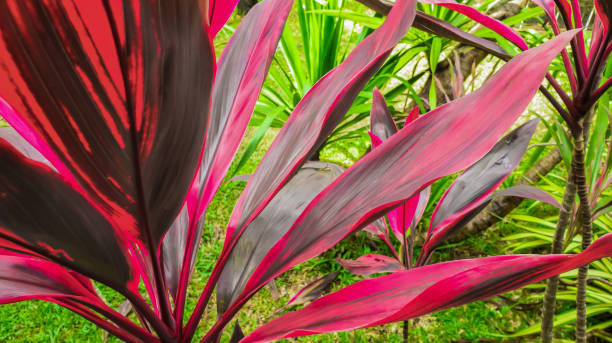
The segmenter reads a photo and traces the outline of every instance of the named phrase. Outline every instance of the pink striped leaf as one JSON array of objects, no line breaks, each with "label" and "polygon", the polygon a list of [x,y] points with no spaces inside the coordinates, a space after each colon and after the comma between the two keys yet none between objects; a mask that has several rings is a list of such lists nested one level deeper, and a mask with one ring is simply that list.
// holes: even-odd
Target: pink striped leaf
[{"label": "pink striped leaf", "polygon": [[[443,37],[481,49],[493,55],[505,60],[511,58],[511,55],[499,45],[487,39],[473,35],[460,29],[445,21],[417,10],[413,26],[417,29],[438,36]],[[388,15],[392,7],[392,3],[388,1],[374,0],[357,0],[371,8],[381,15]]]},{"label": "pink striped leaf", "polygon": [[518,165],[523,156],[540,120],[534,119],[514,130],[499,141],[486,155],[463,172],[447,190],[438,203],[433,213],[428,232],[428,237],[423,249],[425,254],[437,246],[457,228],[456,224],[467,214],[484,203],[488,198],[510,174]]},{"label": "pink striped leaf", "polygon": [[336,261],[345,269],[354,274],[366,276],[377,273],[387,273],[399,271],[405,269],[397,259],[383,255],[373,254],[369,254],[361,256],[355,260],[350,260],[337,258]]},{"label": "pink striped leaf", "polygon": [[612,3],[608,0],[594,0],[595,7],[599,18],[604,27],[604,31],[608,32],[610,29],[610,18],[612,15]]},{"label": "pink striped leaf", "polygon": [[[372,147],[376,149],[382,142],[398,132],[398,130],[385,101],[384,97],[378,89],[374,89],[373,96],[373,102],[370,117],[370,135],[372,142]],[[404,242],[404,236],[409,229],[415,218],[417,207],[420,202],[421,195],[417,194],[392,211],[386,214],[393,233],[400,242]],[[414,108],[405,121],[408,122],[418,118],[418,107]]]},{"label": "pink striped leaf", "polygon": [[[215,62],[212,48],[199,0],[174,1],[144,0],[114,1],[91,0],[87,1],[0,1],[0,79],[0,94],[14,111],[0,108],[5,119],[36,147],[39,138],[69,171],[91,202],[105,214],[113,224],[140,242],[147,243],[140,248],[157,249],[161,239],[178,214],[193,179],[200,158],[207,122]],[[52,157],[39,150],[57,168]]]},{"label": "pink striped leaf", "polygon": [[340,65],[332,70],[316,83],[298,104],[255,171],[235,207],[229,222],[226,239],[226,246],[230,246],[238,238],[242,231],[263,209],[288,180],[298,171],[300,166],[320,147],[335,127],[343,118],[357,96],[367,82],[383,63],[393,48],[403,37],[410,27],[414,18],[416,4],[415,0],[399,0],[382,25],[359,44]]},{"label": "pink striped leaf", "polygon": [[[254,107],[265,78],[293,1],[283,0],[266,0],[252,8],[242,21],[225,48],[219,62],[213,91],[211,116],[208,125],[207,135],[200,168],[187,200],[187,206],[175,221],[164,242],[165,260],[168,280],[172,288],[178,287],[178,280],[186,249],[190,254],[190,270],[193,270],[193,263],[201,235],[204,212],[225,177],[252,115]],[[227,2],[216,0],[219,6]]]},{"label": "pink striped leaf", "polygon": [[507,64],[478,90],[456,101],[441,106],[421,117],[363,157],[322,192],[312,201],[284,237],[273,247],[253,274],[246,287],[245,298],[264,285],[272,278],[296,265],[325,251],[350,234],[360,229],[416,194],[437,179],[467,167],[485,155],[524,110],[536,92],[547,70],[548,65],[574,35],[577,31],[569,31],[538,47],[522,53]]},{"label": "pink striped leaf", "polygon": [[[44,164],[29,159],[10,146],[6,141],[0,139],[0,156],[1,162],[0,183],[0,207],[3,211],[0,217],[0,244],[9,249],[24,252],[31,251],[35,255],[44,257],[121,291],[131,290],[137,292],[137,281],[128,262],[128,253],[125,249],[125,242],[120,243],[121,236],[101,214],[79,193],[63,181],[57,173]],[[9,242],[8,246],[1,242]]]},{"label": "pink striped leaf", "polygon": [[218,281],[217,288],[217,303],[218,313],[224,313],[242,292],[247,281],[269,250],[289,229],[311,200],[320,192],[337,178],[345,169],[332,163],[314,162],[307,162],[293,178],[278,192],[274,198],[255,220],[251,222],[240,237],[235,247],[232,251]]},{"label": "pink striped leaf", "polygon": [[90,291],[90,289],[86,288],[66,270],[54,263],[31,257],[12,253],[12,252],[0,250],[0,304],[4,304],[33,299],[57,298],[62,297],[85,298],[96,297]]},{"label": "pink striped leaf", "polygon": [[484,299],[528,285],[576,268],[580,266],[602,258],[612,256],[612,234],[608,234],[595,241],[588,249],[578,255],[511,255],[452,261],[413,269],[362,281],[319,299],[300,310],[286,314],[260,327],[245,338],[242,343],[268,342],[283,338],[296,337],[336,331],[345,331],[409,319],[430,313]]},{"label": "pink striped leaf", "polygon": [[458,3],[454,0],[419,0],[421,3],[434,4],[444,7],[462,14],[490,29],[513,43],[517,46],[524,50],[529,49],[528,45],[523,38],[510,27],[504,23],[498,20],[488,16],[469,6]]}]

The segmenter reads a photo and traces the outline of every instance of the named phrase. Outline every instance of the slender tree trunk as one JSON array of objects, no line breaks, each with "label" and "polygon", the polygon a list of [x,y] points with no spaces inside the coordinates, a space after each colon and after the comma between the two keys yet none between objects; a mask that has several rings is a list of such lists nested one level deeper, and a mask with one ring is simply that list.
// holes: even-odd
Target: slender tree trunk
[{"label": "slender tree trunk", "polygon": [[[563,246],[565,230],[569,223],[575,205],[576,187],[573,176],[572,168],[570,168],[566,185],[564,192],[562,204],[553,240],[551,254],[559,254],[563,252]],[[555,308],[556,296],[559,280],[558,275],[548,279],[544,300],[542,313],[541,340],[542,343],[551,343],[553,338],[553,324]],[[577,158],[573,155],[573,159]]]},{"label": "slender tree trunk", "polygon": [[[575,135],[575,158],[573,163],[574,175],[578,194],[580,202],[579,209],[579,215],[582,221],[582,249],[585,250],[591,244],[592,236],[592,220],[588,194],[588,189],[584,165],[585,155],[584,151],[585,147],[584,132],[580,132]],[[578,277],[578,286],[576,300],[577,306],[576,339],[576,343],[586,343],[587,336],[586,333],[587,322],[586,311],[586,293],[587,277],[589,265],[588,264],[579,268]]]}]

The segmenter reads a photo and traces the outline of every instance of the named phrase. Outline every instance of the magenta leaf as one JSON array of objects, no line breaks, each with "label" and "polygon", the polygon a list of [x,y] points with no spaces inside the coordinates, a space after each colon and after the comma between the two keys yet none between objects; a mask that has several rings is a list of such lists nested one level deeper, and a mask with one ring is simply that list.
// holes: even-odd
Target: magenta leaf
[{"label": "magenta leaf", "polygon": [[239,1],[240,0],[208,0],[210,30],[210,34],[213,39],[216,35],[223,27],[231,15]]},{"label": "magenta leaf", "polygon": [[0,250],[0,304],[4,304],[32,299],[38,299],[66,297],[72,297],[77,298],[82,297],[86,298],[95,296],[67,271],[58,265],[50,262],[27,256],[16,254],[6,251]]},{"label": "magenta leaf", "polygon": [[433,213],[423,254],[426,254],[442,242],[457,228],[456,224],[467,214],[488,200],[488,196],[502,183],[519,164],[538,125],[540,119],[534,119],[524,124],[501,139],[486,155],[463,172],[447,190],[438,203]]},{"label": "magenta leaf", "polygon": [[0,217],[0,240],[11,243],[10,249],[20,247],[19,251],[30,251],[104,283],[124,293],[128,290],[137,290],[137,283],[128,264],[129,258],[125,248],[125,242],[118,242],[122,234],[114,229],[101,213],[96,210],[83,196],[64,182],[57,173],[44,164],[27,159],[5,141],[0,140],[0,156],[1,162],[0,183],[0,207],[4,213]]},{"label": "magenta leaf", "polygon": [[228,225],[226,240],[226,247],[231,246],[240,235],[242,230],[257,216],[274,196],[308,158],[313,155],[344,116],[361,90],[386,59],[394,46],[401,40],[412,24],[416,4],[415,0],[401,0],[396,2],[394,8],[386,19],[385,23],[366,38],[349,54],[345,60],[316,83],[299,103],[274,141],[253,175],[235,206]]},{"label": "magenta leaf", "polygon": [[1,111],[4,118],[23,135],[40,137],[72,174],[91,202],[95,203],[115,225],[146,244],[148,249],[157,249],[159,243],[181,208],[198,164],[206,128],[215,61],[199,1],[116,1],[88,0],[90,1],[0,2],[0,77],[5,81],[0,84],[0,93],[16,112]]},{"label": "magenta leaf", "polygon": [[350,260],[337,258],[336,261],[345,269],[354,274],[366,276],[377,273],[387,273],[399,271],[405,269],[397,259],[383,255],[373,254],[367,254],[369,255],[364,255],[355,260]]},{"label": "magenta leaf", "polygon": [[219,313],[223,313],[234,300],[241,294],[248,279],[270,249],[289,229],[311,200],[320,192],[331,183],[342,173],[344,169],[332,163],[312,162],[307,162],[301,170],[278,192],[274,198],[255,220],[250,223],[241,236],[229,257],[228,262],[222,272],[217,287],[217,305]]},{"label": "magenta leaf", "polygon": [[603,25],[605,31],[608,32],[610,29],[610,18],[612,15],[612,3],[608,0],[593,0],[597,11],[597,14]]},{"label": "magenta leaf", "polygon": [[419,11],[417,11],[414,24],[414,27],[425,32],[438,36],[443,37],[478,48],[504,60],[508,60],[512,57],[506,50],[494,42],[487,39],[470,34],[454,26],[447,22],[435,17]]},{"label": "magenta leaf", "polygon": [[[385,99],[378,89],[374,89],[373,96],[373,102],[370,117],[370,135],[372,142],[374,148],[378,147],[382,142],[398,132],[396,125],[387,106]],[[419,203],[421,203],[421,195],[417,194],[387,214],[392,231],[400,242],[404,242],[404,236],[414,222]],[[419,109],[416,106],[410,113],[406,119],[406,125],[418,118]],[[421,218],[419,217],[416,222]]]},{"label": "magenta leaf", "polygon": [[[462,30],[445,21],[420,11],[416,11],[416,14],[413,26],[417,29],[438,36],[443,37],[481,49],[493,55],[505,60],[511,58],[510,54],[500,46],[493,42],[484,38],[473,35]],[[357,0],[360,2],[373,9],[381,15],[387,15],[392,7],[392,3],[388,1],[372,0]]]},{"label": "magenta leaf", "polygon": [[230,166],[245,132],[270,65],[293,1],[281,0],[268,0],[254,6],[244,18],[221,55],[213,92],[212,110],[198,180],[194,186],[198,188],[200,200],[197,209],[197,217],[199,218],[214,196]]},{"label": "magenta leaf", "polygon": [[514,58],[478,90],[462,98],[439,107],[418,119],[362,158],[322,192],[312,201],[284,237],[273,247],[254,273],[246,287],[247,292],[253,292],[264,285],[272,278],[296,265],[325,251],[350,234],[364,227],[369,223],[416,194],[437,179],[467,167],[485,155],[524,110],[537,90],[547,70],[548,65],[577,31],[569,31],[536,48],[528,50]]},{"label": "magenta leaf", "polygon": [[[187,206],[175,221],[164,242],[165,263],[170,289],[178,288],[180,272],[183,265],[185,251],[189,251],[191,257],[189,271],[193,269],[194,261],[199,245],[203,224],[203,213],[217,191],[226,174],[250,120],[254,107],[268,70],[293,1],[279,0],[268,0],[257,5],[246,15],[228,43],[219,61],[213,92],[212,109],[200,168],[187,200]],[[218,6],[227,5],[227,1],[216,0]]]},{"label": "magenta leaf", "polygon": [[510,27],[504,23],[498,20],[488,16],[469,6],[458,3],[454,0],[419,0],[421,3],[434,4],[444,7],[462,14],[490,29],[513,43],[524,50],[530,49],[523,38]]},{"label": "magenta leaf", "polygon": [[612,234],[607,234],[596,241],[588,249],[578,255],[511,255],[452,261],[413,269],[362,281],[319,299],[300,310],[286,314],[260,327],[245,338],[242,343],[268,342],[277,339],[356,329],[409,319],[504,293],[573,269],[596,260],[612,255]]}]

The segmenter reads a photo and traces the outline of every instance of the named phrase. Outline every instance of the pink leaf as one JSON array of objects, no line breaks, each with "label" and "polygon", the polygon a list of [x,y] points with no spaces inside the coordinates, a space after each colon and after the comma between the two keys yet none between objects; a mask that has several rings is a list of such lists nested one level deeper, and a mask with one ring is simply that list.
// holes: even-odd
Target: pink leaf
[{"label": "pink leaf", "polygon": [[300,310],[286,314],[264,325],[247,336],[242,343],[267,342],[283,338],[296,337],[336,331],[345,331],[409,319],[430,313],[484,299],[528,285],[576,268],[598,259],[612,255],[612,234],[608,234],[595,241],[585,252],[575,255],[531,255],[501,256],[453,261],[413,269],[362,281],[319,299]]},{"label": "pink leaf", "polygon": [[387,273],[399,271],[405,269],[397,259],[383,255],[373,254],[367,254],[369,255],[364,255],[355,260],[339,259],[341,258],[336,259],[337,262],[341,264],[343,268],[354,274],[366,276],[377,273]]},{"label": "pink leaf", "polygon": [[493,77],[478,90],[462,98],[439,107],[418,119],[365,156],[344,173],[313,200],[284,237],[273,247],[254,273],[246,287],[246,296],[264,285],[272,278],[296,265],[325,251],[350,234],[360,229],[423,189],[437,179],[467,167],[486,154],[505,131],[512,125],[534,96],[547,70],[548,64],[577,32],[571,31],[521,54],[508,63]]}]

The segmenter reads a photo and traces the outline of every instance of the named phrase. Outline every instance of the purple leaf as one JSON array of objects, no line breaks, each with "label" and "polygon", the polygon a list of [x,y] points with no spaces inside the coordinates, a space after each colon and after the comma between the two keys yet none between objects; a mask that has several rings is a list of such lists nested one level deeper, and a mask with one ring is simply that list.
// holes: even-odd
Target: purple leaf
[{"label": "purple leaf", "polygon": [[514,130],[503,138],[481,159],[475,163],[459,176],[447,190],[438,203],[433,213],[426,242],[422,250],[425,255],[441,243],[457,228],[456,224],[468,213],[488,200],[489,195],[502,183],[519,164],[538,125],[540,119],[534,119]]},{"label": "purple leaf", "polygon": [[309,162],[287,183],[255,220],[250,223],[241,236],[229,257],[228,262],[223,270],[217,286],[217,296],[218,312],[223,313],[242,291],[248,279],[272,246],[285,234],[307,205],[315,196],[331,183],[342,173],[344,169],[331,163]]},{"label": "purple leaf", "polygon": [[[0,93],[16,111],[1,110],[5,119],[36,147],[38,142],[28,138],[39,137],[69,171],[92,203],[104,213],[114,225],[139,241],[149,243],[141,248],[157,249],[162,237],[180,211],[200,158],[206,127],[215,62],[212,47],[198,0],[176,2],[160,1],[89,1],[15,2],[0,2],[0,76],[5,82],[0,83]],[[53,157],[39,151],[56,166]]]},{"label": "purple leaf", "polygon": [[[370,115],[370,129],[371,133],[383,141],[387,139],[397,132],[398,129],[388,108],[383,95],[376,87],[373,92],[373,100]],[[374,147],[378,145],[373,144]]]},{"label": "purple leaf", "polygon": [[437,179],[467,167],[486,154],[505,131],[512,125],[534,96],[547,70],[548,64],[577,32],[571,30],[538,47],[522,53],[507,64],[478,90],[462,98],[439,107],[418,119],[362,158],[322,192],[312,201],[284,237],[273,247],[254,273],[246,287],[246,296],[263,286],[272,278],[296,265],[325,251],[350,234],[360,229],[423,189]]},{"label": "purple leaf", "polygon": [[257,329],[244,339],[242,343],[268,342],[277,339],[349,330],[405,320],[501,294],[573,269],[598,259],[612,255],[612,234],[607,234],[596,241],[585,251],[576,255],[533,255],[501,256],[453,261],[413,269],[362,281],[319,299],[302,309],[282,316]]},{"label": "purple leaf", "polygon": [[355,260],[350,260],[337,258],[336,261],[345,269],[354,274],[366,276],[377,273],[387,273],[399,271],[405,269],[397,259],[383,255],[373,254],[367,254],[369,255],[364,255]]},{"label": "purple leaf", "polygon": [[512,42],[523,50],[530,49],[523,38],[510,27],[504,23],[488,16],[469,6],[458,3],[454,0],[419,0],[421,3],[434,4],[444,7],[462,14],[490,29]]},{"label": "purple leaf", "polygon": [[412,23],[416,4],[414,0],[399,0],[384,23],[357,46],[340,65],[332,70],[316,83],[299,103],[274,141],[238,200],[229,222],[226,239],[226,246],[231,245],[239,236],[243,228],[256,216],[308,158],[313,155],[344,116],[363,87],[382,64],[392,49],[406,33]]},{"label": "purple leaf", "polygon": [[0,239],[12,244],[8,248],[20,247],[20,251],[30,251],[104,283],[120,291],[131,290],[137,292],[137,282],[128,263],[129,259],[125,241],[121,242],[122,236],[85,198],[61,179],[59,175],[44,164],[27,159],[5,141],[0,139],[0,169],[0,207],[2,211],[0,218]]},{"label": "purple leaf", "polygon": [[71,275],[68,271],[53,263],[35,258],[16,254],[6,251],[0,250],[0,304],[10,303],[32,299],[37,299],[65,297],[84,297],[86,298],[94,296],[93,294]]},{"label": "purple leaf", "polygon": [[[213,102],[201,165],[187,200],[187,207],[175,221],[164,243],[165,261],[172,289],[178,286],[180,272],[183,265],[185,251],[189,251],[191,257],[189,271],[193,269],[194,261],[199,245],[203,224],[203,213],[217,191],[226,174],[250,120],[255,104],[264,81],[288,14],[291,8],[292,1],[280,0],[268,0],[257,5],[247,14],[225,48],[219,62],[213,93]],[[229,2],[217,0],[217,6],[229,5]]]}]

